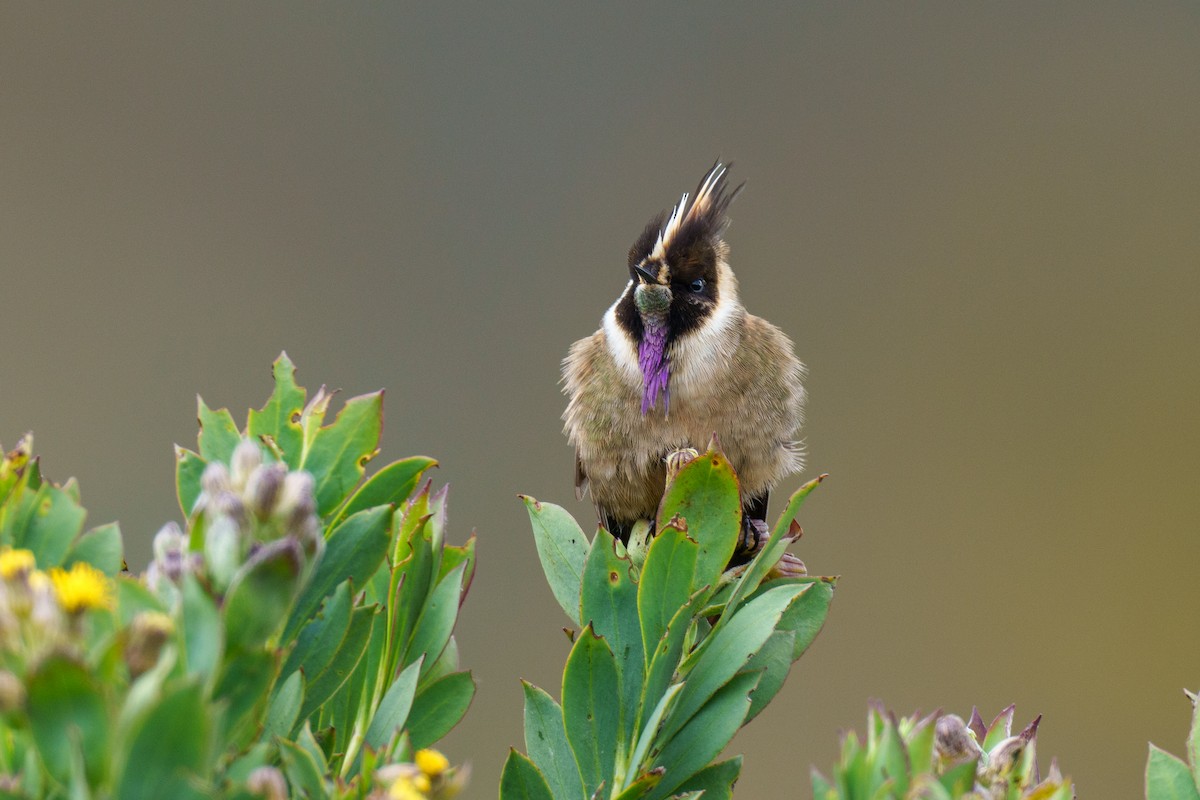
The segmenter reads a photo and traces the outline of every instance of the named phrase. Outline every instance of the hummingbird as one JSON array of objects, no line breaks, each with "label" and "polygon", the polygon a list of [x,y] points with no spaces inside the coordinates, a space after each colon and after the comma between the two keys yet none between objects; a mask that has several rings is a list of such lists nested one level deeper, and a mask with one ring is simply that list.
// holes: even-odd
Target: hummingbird
[{"label": "hummingbird", "polygon": [[715,435],[739,477],[743,513],[741,551],[753,551],[763,543],[769,493],[783,478],[803,468],[803,449],[798,437],[804,414],[806,368],[796,357],[792,342],[777,326],[747,312],[741,301],[725,238],[728,207],[745,185],[729,191],[726,166],[718,160],[702,179],[692,196],[685,192],[672,210],[653,217],[628,251],[628,283],[603,316],[599,331],[574,343],[562,365],[563,390],[568,398],[563,430],[575,449],[575,483],[577,500],[590,490],[600,525],[626,542],[637,521],[654,519],[665,488],[667,455],[690,447],[703,452]]}]

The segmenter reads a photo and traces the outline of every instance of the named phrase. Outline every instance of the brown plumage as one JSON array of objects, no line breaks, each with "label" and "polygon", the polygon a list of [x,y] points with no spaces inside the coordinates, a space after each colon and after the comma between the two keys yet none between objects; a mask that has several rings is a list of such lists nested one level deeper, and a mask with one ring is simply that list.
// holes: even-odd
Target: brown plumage
[{"label": "brown plumage", "polygon": [[[803,461],[797,439],[804,412],[803,366],[794,355],[792,343],[777,327],[747,312],[739,299],[736,279],[727,262],[728,248],[723,239],[726,208],[737,192],[726,192],[725,167],[718,163],[705,177],[690,203],[686,194],[671,215],[654,218],[628,255],[631,281],[604,317],[600,330],[573,344],[563,366],[564,390],[570,401],[564,414],[565,432],[576,450],[576,494],[590,489],[601,525],[624,539],[635,521],[654,518],[664,487],[666,454],[683,446],[704,450],[715,433],[740,478],[746,521],[764,519],[770,490],[784,477],[799,470]],[[651,375],[661,346],[650,340],[654,330],[665,336],[666,389],[659,397]]]}]

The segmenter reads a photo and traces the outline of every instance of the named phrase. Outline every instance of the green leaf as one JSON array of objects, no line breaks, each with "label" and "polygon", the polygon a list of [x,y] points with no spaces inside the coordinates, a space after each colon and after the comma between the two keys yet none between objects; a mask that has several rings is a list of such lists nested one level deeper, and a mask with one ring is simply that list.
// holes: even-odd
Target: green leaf
[{"label": "green leaf", "polygon": [[500,800],[568,800],[552,794],[543,775],[529,759],[514,749],[511,749],[503,769],[500,788]]},{"label": "green leaf", "polygon": [[405,723],[412,707],[422,662],[418,660],[405,669],[390,686],[380,703],[365,734],[365,745],[377,750],[387,744],[392,737]]},{"label": "green leaf", "polygon": [[[284,454],[284,460],[292,471],[299,467],[303,446],[300,416],[305,404],[305,391],[295,384],[295,368],[284,351],[272,365],[275,384],[271,397],[261,410],[251,410],[248,416],[247,433],[255,437],[269,437]],[[190,512],[190,507],[185,510],[185,514]]]},{"label": "green leaf", "polygon": [[182,589],[183,639],[188,673],[206,678],[216,670],[223,650],[223,639],[220,615],[215,604],[193,574],[184,575]]},{"label": "green leaf", "polygon": [[422,688],[415,697],[412,708],[409,713],[406,727],[410,735],[411,745],[414,750],[428,747],[438,741],[460,721],[467,711],[475,692],[475,684],[470,672],[457,672],[446,676]]},{"label": "green leaf", "polygon": [[110,577],[116,576],[124,566],[122,537],[117,522],[112,522],[92,529],[86,532],[76,540],[63,564],[64,569],[69,569],[74,563],[81,562],[89,564]]},{"label": "green leaf", "polygon": [[524,732],[526,749],[530,758],[542,773],[553,797],[562,800],[585,797],[582,781],[576,761],[567,739],[562,709],[547,693],[527,682],[522,681],[524,692]]},{"label": "green leaf", "polygon": [[1197,800],[1200,796],[1188,766],[1184,761],[1151,744],[1145,774],[1145,784],[1146,800]]},{"label": "green leaf", "polygon": [[751,659],[765,643],[787,608],[807,586],[783,586],[771,590],[749,602],[722,627],[716,628],[704,643],[675,705],[664,724],[663,738],[669,738]]},{"label": "green leaf", "polygon": [[733,787],[739,777],[742,764],[742,756],[713,764],[697,772],[675,791],[682,792],[703,791],[703,800],[733,800]]},{"label": "green leaf", "polygon": [[154,595],[141,581],[130,576],[117,576],[113,583],[117,599],[117,611],[121,626],[128,626],[137,614],[146,611],[153,611],[166,613],[166,609],[159,598]]},{"label": "green leaf", "polygon": [[128,800],[157,800],[164,797],[187,798],[207,796],[194,788],[193,782],[209,776],[213,724],[201,684],[196,681],[188,681],[164,693],[161,699],[131,728],[124,769],[113,796]]},{"label": "green leaf", "polygon": [[241,435],[228,409],[211,410],[199,395],[197,397],[199,431],[198,442],[200,455],[207,462],[220,462],[228,464],[234,449],[241,440]]},{"label": "green leaf", "polygon": [[327,667],[318,674],[310,677],[306,674],[307,688],[299,719],[305,720],[338,691],[351,675],[365,652],[377,606],[354,608],[350,623],[334,657]]},{"label": "green leaf", "polygon": [[422,475],[429,469],[439,464],[436,460],[423,456],[414,456],[389,464],[371,476],[350,497],[335,519],[335,523],[359,511],[376,506],[388,504],[398,506],[406,500],[416,487]]},{"label": "green leaf", "polygon": [[1200,786],[1200,707],[1193,699],[1193,715],[1191,725],[1187,739],[1187,758],[1195,785]]},{"label": "green leaf", "polygon": [[529,496],[522,496],[531,520],[536,545],[542,567],[555,598],[564,611],[575,625],[581,625],[579,606],[583,571],[589,549],[588,541],[582,530],[571,515],[562,507],[548,503],[541,503]]},{"label": "green leaf", "polygon": [[22,495],[20,508],[11,532],[13,549],[24,548],[33,552],[38,568],[44,569],[62,565],[72,544],[82,531],[86,512],[68,493],[49,483],[43,483],[32,498],[27,491]]},{"label": "green leaf", "polygon": [[185,448],[175,445],[177,499],[184,517],[190,516],[201,491],[200,483],[202,475],[207,466],[207,462],[198,454]]},{"label": "green leaf", "polygon": [[[726,619],[736,612],[742,603],[756,592],[770,571],[780,560],[793,538],[789,536],[790,527],[804,500],[826,476],[822,476],[807,483],[791,496],[787,508],[777,523],[767,543],[753,558],[738,581],[726,602],[721,615],[722,619]],[[804,643],[799,652],[808,646]]]},{"label": "green leaf", "polygon": [[590,624],[580,632],[569,655],[563,676],[562,703],[566,735],[578,762],[586,796],[591,797],[601,785],[612,787],[616,749],[620,728],[620,707],[613,699],[618,697],[619,688],[616,663],[608,644],[593,632]]},{"label": "green leaf", "polygon": [[647,796],[647,800],[657,800],[670,796],[695,774],[699,772],[724,749],[743,722],[750,706],[750,697],[760,677],[756,674],[744,673],[733,678],[664,746],[655,763],[666,770],[664,780]]},{"label": "green leaf", "polygon": [[303,668],[306,675],[315,676],[323,672],[332,660],[342,642],[350,622],[352,606],[350,581],[342,582],[325,601],[322,609],[300,632],[280,674],[290,674],[295,670]]},{"label": "green leaf", "polygon": [[800,509],[807,497],[828,475],[823,474],[807,482],[791,495],[787,504],[777,521],[772,532],[772,537],[778,536],[782,537],[787,534]]},{"label": "green leaf", "polygon": [[276,679],[279,662],[276,652],[258,649],[238,652],[227,659],[213,694],[214,700],[225,702],[225,710],[222,716],[220,741],[230,750],[239,751],[248,744],[261,725],[270,697],[270,690]]},{"label": "green leaf", "polygon": [[290,539],[279,539],[264,545],[237,572],[227,592],[222,612],[230,651],[239,648],[259,648],[282,626],[299,588],[304,567],[304,555],[297,541]]},{"label": "green leaf", "polygon": [[654,708],[666,691],[679,665],[687,633],[697,612],[703,604],[706,592],[702,588],[694,594],[687,605],[677,611],[655,649],[651,655],[651,666],[648,673],[643,693],[642,707],[644,715],[647,708]]},{"label": "green leaf", "polygon": [[379,391],[349,399],[331,425],[320,428],[307,448],[300,468],[309,471],[313,476],[315,483],[314,491],[319,516],[325,517],[342,503],[358,484],[364,473],[365,464],[377,453],[382,424],[382,406],[383,392]]},{"label": "green leaf", "polygon": [[788,675],[792,662],[792,656],[795,634],[791,631],[778,630],[771,634],[763,645],[740,672],[761,672],[762,676],[752,698],[751,707],[746,719],[747,723],[761,712],[782,687]]},{"label": "green leaf", "polygon": [[276,736],[287,737],[294,728],[297,721],[305,690],[304,674],[299,670],[295,670],[278,686],[268,706],[263,732],[263,739],[269,739]]},{"label": "green leaf", "polygon": [[797,659],[806,651],[822,628],[827,617],[836,583],[834,578],[796,578],[769,582],[763,586],[768,590],[790,583],[809,586],[784,613],[777,627],[781,630],[791,630],[795,635],[792,657],[793,661]]},{"label": "green leaf", "polygon": [[355,586],[364,586],[384,559],[390,540],[389,528],[394,510],[388,506],[381,506],[359,512],[347,518],[330,533],[324,553],[311,579],[296,602],[283,634],[282,641],[289,641],[302,624],[314,614],[324,599],[332,593],[341,582],[349,578]]},{"label": "green leaf", "polygon": [[410,659],[420,654],[425,654],[424,663],[431,668],[441,654],[447,643],[453,630],[457,617],[461,592],[461,586],[465,565],[461,565],[441,581],[429,595],[419,616],[407,652]]},{"label": "green leaf", "polygon": [[102,781],[108,758],[108,712],[100,686],[95,683],[85,666],[63,655],[51,655],[37,667],[29,677],[27,703],[30,727],[34,742],[48,771],[60,782],[66,783],[71,769],[72,747],[79,746],[84,754],[86,771],[91,781],[97,783]]},{"label": "green leaf", "polygon": [[648,667],[650,657],[677,611],[687,603],[692,591],[698,545],[683,531],[668,525],[654,537],[642,569],[637,591],[637,605],[642,628],[643,645]]},{"label": "green leaf", "polygon": [[323,800],[330,796],[324,782],[325,766],[319,763],[310,750],[286,739],[281,738],[277,740],[285,773],[292,787],[301,791],[311,800]]},{"label": "green leaf", "polygon": [[976,760],[972,759],[949,769],[939,777],[939,782],[952,796],[957,798],[970,791],[974,785],[977,766]]},{"label": "green leaf", "polygon": [[606,531],[600,530],[594,538],[584,569],[581,593],[581,617],[583,622],[590,623],[595,633],[604,638],[615,658],[620,691],[614,697],[621,700],[620,741],[630,742],[633,736],[646,666],[638,610],[638,587],[631,578],[631,566],[628,560],[619,557],[616,552],[616,540]]},{"label": "green leaf", "polygon": [[715,587],[717,580],[728,564],[736,546],[741,524],[741,504],[738,481],[730,464],[721,452],[711,449],[684,466],[665,492],[658,511],[656,528],[663,531],[676,514],[686,520],[689,535],[699,545],[692,591],[705,586]]}]

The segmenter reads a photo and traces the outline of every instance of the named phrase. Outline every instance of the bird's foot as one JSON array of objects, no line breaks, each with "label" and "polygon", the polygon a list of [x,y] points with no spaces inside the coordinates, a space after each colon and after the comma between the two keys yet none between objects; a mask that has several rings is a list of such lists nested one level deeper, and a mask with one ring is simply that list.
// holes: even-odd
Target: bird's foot
[{"label": "bird's foot", "polygon": [[[753,559],[766,545],[770,537],[770,533],[765,522],[745,515],[743,519],[742,528],[734,556],[734,561],[738,563],[746,563]],[[779,578],[802,577],[808,574],[805,564],[793,554],[784,552],[777,563],[773,565],[768,575],[771,578]]]}]

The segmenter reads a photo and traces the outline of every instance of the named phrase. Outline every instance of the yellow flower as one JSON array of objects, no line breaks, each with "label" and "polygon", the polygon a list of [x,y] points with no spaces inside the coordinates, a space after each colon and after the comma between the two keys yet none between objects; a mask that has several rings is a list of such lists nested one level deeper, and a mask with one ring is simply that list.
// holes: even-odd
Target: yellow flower
[{"label": "yellow flower", "polygon": [[0,553],[0,576],[7,580],[21,574],[27,574],[33,571],[36,566],[33,553],[26,549],[18,549],[4,548]]},{"label": "yellow flower", "polygon": [[450,764],[446,756],[434,749],[422,749],[417,751],[414,758],[416,764],[422,773],[432,778],[439,776],[449,768]]},{"label": "yellow flower", "polygon": [[108,579],[103,573],[85,562],[76,562],[69,572],[58,567],[51,571],[50,576],[60,604],[65,611],[71,614],[76,614],[88,609],[109,607],[111,603]]},{"label": "yellow flower", "polygon": [[402,776],[391,784],[388,793],[389,800],[428,800],[427,795],[416,786],[414,780],[406,776]]}]

